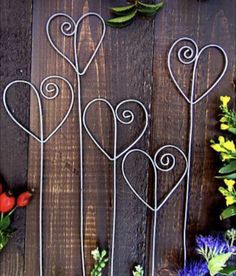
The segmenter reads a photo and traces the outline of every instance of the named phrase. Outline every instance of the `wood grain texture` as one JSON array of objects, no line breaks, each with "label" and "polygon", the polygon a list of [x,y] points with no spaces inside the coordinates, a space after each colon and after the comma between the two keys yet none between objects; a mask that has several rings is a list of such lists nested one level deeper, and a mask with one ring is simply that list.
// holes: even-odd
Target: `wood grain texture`
[{"label": "wood grain texture", "polygon": [[[234,98],[234,89],[232,82],[235,75],[235,29],[230,27],[236,23],[231,14],[235,14],[235,6],[226,1],[219,1],[216,6],[214,1],[199,2],[195,1],[169,1],[163,11],[155,20],[155,42],[154,65],[154,91],[158,92],[152,100],[152,114],[159,114],[153,117],[152,145],[163,143],[174,143],[187,151],[188,135],[186,131],[188,124],[188,106],[171,81],[166,64],[166,60],[167,50],[176,38],[183,36],[189,36],[197,42],[200,48],[209,43],[215,43],[221,45],[226,51],[230,60],[228,72],[221,82],[207,98],[196,105],[195,110],[194,139],[193,146],[192,179],[190,195],[190,216],[188,229],[189,249],[189,255],[193,254],[194,240],[197,233],[209,233],[214,230],[221,230],[218,216],[220,209],[219,198],[217,191],[219,182],[213,179],[218,166],[215,154],[210,148],[210,139],[219,135],[217,120],[219,101],[219,95],[228,94]],[[158,237],[158,256],[157,269],[162,276],[167,271],[181,261],[180,241],[182,232],[183,202],[183,187],[172,199],[172,203],[161,211],[160,215]],[[213,81],[222,68],[221,58],[216,51],[211,51],[200,60],[199,68],[197,74],[198,79],[197,96],[201,94]],[[189,71],[178,65],[174,64],[175,72],[182,86],[188,91],[190,78]],[[167,178],[160,186],[160,194],[166,193],[166,187],[171,187]],[[176,168],[178,174],[180,169]]]},{"label": "wood grain texture", "polygon": [[[31,1],[27,0],[21,1],[9,1],[1,0],[0,5],[0,92],[0,172],[2,181],[15,192],[19,192],[20,190],[25,188],[27,181],[28,139],[27,135],[18,128],[8,117],[3,107],[2,100],[2,95],[4,87],[11,81],[17,79],[23,79],[30,80],[31,50]],[[23,275],[24,265],[24,250],[25,228],[25,210],[17,210],[14,216],[14,220],[13,227],[17,229],[13,238],[1,254],[0,261],[0,275],[7,276]],[[10,104],[14,109],[15,115],[20,119],[23,124],[27,126],[29,122],[29,99],[27,91],[22,91],[17,87],[13,87],[10,92],[8,99]]]},{"label": "wood grain texture", "polygon": [[[97,97],[103,97],[111,101],[114,107],[121,101],[128,98],[139,99],[144,103],[151,115],[149,119],[150,126],[137,146],[153,155],[160,146],[171,143],[187,151],[188,106],[179,94],[170,79],[167,67],[167,52],[173,41],[184,35],[191,37],[201,46],[210,43],[217,43],[224,47],[228,54],[230,62],[228,72],[220,84],[208,98],[197,105],[195,111],[195,136],[194,141],[189,230],[189,255],[192,255],[195,234],[225,229],[226,225],[220,224],[217,218],[220,208],[220,196],[216,196],[219,182],[213,179],[218,166],[216,158],[209,146],[209,139],[219,134],[216,118],[218,113],[219,95],[228,93],[234,98],[235,59],[236,47],[235,42],[236,28],[235,24],[236,0],[210,0],[206,1],[166,0],[165,7],[155,18],[139,18],[130,26],[124,29],[107,28],[106,37],[96,58],[82,79],[82,102],[83,108],[91,100]],[[65,125],[45,146],[44,203],[44,218],[43,222],[45,275],[67,276],[81,275],[79,225],[80,227],[79,197],[80,193],[79,172],[79,144],[78,107],[76,102],[72,113]],[[51,47],[46,39],[45,24],[50,15],[56,12],[65,12],[77,19],[86,11],[96,11],[106,18],[110,16],[108,7],[119,5],[122,1],[90,1],[86,0],[76,1],[43,0],[33,2],[32,18],[32,55],[31,50],[31,5],[30,1],[12,6],[6,1],[1,1],[1,56],[1,90],[11,79],[20,78],[15,68],[23,69],[22,78],[30,79],[29,67],[31,62],[31,81],[38,87],[45,76],[57,74],[67,78],[73,85],[76,92],[76,76],[72,69]],[[0,270],[0,275],[38,275],[38,212],[39,180],[39,144],[25,135],[1,112],[1,146],[0,167],[1,173],[7,182],[24,186],[27,180],[29,186],[35,189],[34,199],[26,211],[19,214],[17,225],[23,225],[26,218],[26,227],[20,227],[20,242],[13,240],[2,254]],[[91,271],[92,265],[91,250],[98,246],[110,249],[112,215],[113,165],[96,147],[86,133],[84,134],[85,216],[85,250],[87,271]],[[120,173],[121,160],[117,162],[118,198],[117,227],[115,258],[115,275],[130,275],[134,264],[148,265],[150,253],[151,221],[152,215],[134,196],[125,183]],[[184,185],[182,185],[158,216],[156,271],[158,275],[175,275],[182,261],[182,250],[181,246],[183,215]],[[101,144],[110,154],[114,146],[112,140],[114,127],[110,111],[102,105],[96,104],[88,115],[88,124]],[[127,172],[141,195],[152,204],[153,198],[153,174],[146,159],[139,155],[130,156]],[[86,20],[80,29],[78,47],[81,68],[85,65],[98,40],[101,30],[95,19]],[[54,101],[43,101],[45,120],[45,133],[49,133],[59,121],[68,107],[69,99],[67,86],[63,84],[60,96]],[[38,107],[34,97],[29,97],[29,92],[23,90],[23,104],[18,106],[19,97],[12,98],[12,104],[21,120],[37,133],[38,129]],[[221,67],[221,58],[214,52],[209,52],[200,64],[198,72],[199,84],[197,88],[197,96],[211,83]],[[118,126],[118,151],[122,150],[139,134],[143,121],[143,114],[137,106],[128,105],[137,116],[132,126]],[[173,174],[158,174],[158,197],[160,201],[170,189],[183,170],[183,160],[178,157],[180,163]],[[55,20],[52,30],[56,42],[68,56],[73,57],[72,41],[59,33],[60,20]],[[182,85],[187,89],[189,85],[189,71],[182,68],[175,73],[180,76]],[[12,31],[14,23],[9,15],[12,11],[16,13],[16,18],[27,17]],[[9,51],[9,46],[13,47],[13,54]],[[6,38],[9,33],[13,35]]]}]

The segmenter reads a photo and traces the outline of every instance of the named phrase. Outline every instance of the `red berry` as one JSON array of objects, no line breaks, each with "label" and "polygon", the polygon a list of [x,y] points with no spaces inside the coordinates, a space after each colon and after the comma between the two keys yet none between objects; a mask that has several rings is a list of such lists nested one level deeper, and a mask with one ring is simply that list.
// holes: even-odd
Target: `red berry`
[{"label": "red berry", "polygon": [[27,191],[22,193],[18,196],[17,201],[17,206],[22,207],[24,207],[28,205],[31,199],[32,195],[33,194],[28,191]]},{"label": "red berry", "polygon": [[5,192],[0,195],[0,212],[5,213],[6,213],[12,210],[15,204],[15,197],[11,195],[6,193],[7,192]]}]

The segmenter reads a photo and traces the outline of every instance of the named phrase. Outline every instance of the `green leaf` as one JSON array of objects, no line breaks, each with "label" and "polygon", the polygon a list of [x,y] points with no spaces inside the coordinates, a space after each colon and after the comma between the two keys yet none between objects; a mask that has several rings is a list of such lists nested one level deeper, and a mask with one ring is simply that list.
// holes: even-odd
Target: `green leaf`
[{"label": "green leaf", "polygon": [[135,16],[136,16],[137,12],[137,10],[134,11],[124,16],[120,16],[118,17],[112,18],[106,21],[107,24],[113,27],[122,27],[126,26],[131,23]]},{"label": "green leaf", "polygon": [[236,205],[232,205],[228,207],[220,214],[220,219],[223,220],[231,217],[236,215]]},{"label": "green leaf", "polygon": [[211,276],[213,276],[220,272],[225,266],[226,263],[230,257],[231,257],[232,253],[224,253],[226,254],[221,254],[214,257],[208,262],[208,268]]},{"label": "green leaf", "polygon": [[132,10],[135,6],[135,4],[131,4],[131,5],[124,6],[114,7],[111,9],[113,13],[120,15],[123,15]]},{"label": "green leaf", "polygon": [[9,227],[11,223],[10,216],[5,216],[0,222],[0,230],[5,230]]},{"label": "green leaf", "polygon": [[217,176],[214,178],[221,179],[236,179],[236,173],[234,173],[230,174],[221,176]]},{"label": "green leaf", "polygon": [[3,233],[5,232],[0,231],[0,251],[6,246],[9,240],[10,235]]},{"label": "green leaf", "polygon": [[102,258],[106,256],[107,253],[106,250],[102,250],[101,255]]},{"label": "green leaf", "polygon": [[219,170],[219,173],[223,174],[230,173],[236,170],[236,160],[231,161],[229,164],[228,164],[223,167]]},{"label": "green leaf", "polygon": [[229,128],[228,131],[234,134],[236,134],[236,128]]},{"label": "green leaf", "polygon": [[165,2],[161,2],[157,4],[149,4],[143,3],[139,1],[138,0],[138,4],[139,6],[144,8],[147,9],[154,11],[154,10],[156,11],[163,7],[164,3]]},{"label": "green leaf", "polygon": [[157,12],[164,4],[163,2],[156,4],[147,4],[140,2],[138,2],[139,6],[138,8],[138,12],[143,15],[150,16],[152,16],[156,14]]},{"label": "green leaf", "polygon": [[233,275],[231,274],[236,273],[236,266],[228,266],[224,268],[220,271],[220,275]]},{"label": "green leaf", "polygon": [[157,10],[152,10],[144,8],[138,8],[138,13],[139,13],[146,16],[152,16],[156,14],[157,12]]},{"label": "green leaf", "polygon": [[126,22],[128,23],[122,23],[124,24],[120,23],[110,23],[106,21],[106,24],[111,27],[116,28],[122,28],[127,26],[131,24],[132,22],[133,21]]},{"label": "green leaf", "polygon": [[135,16],[137,12],[136,10],[132,12],[127,15],[123,16],[117,17],[107,20],[108,23],[125,23],[133,19]]}]

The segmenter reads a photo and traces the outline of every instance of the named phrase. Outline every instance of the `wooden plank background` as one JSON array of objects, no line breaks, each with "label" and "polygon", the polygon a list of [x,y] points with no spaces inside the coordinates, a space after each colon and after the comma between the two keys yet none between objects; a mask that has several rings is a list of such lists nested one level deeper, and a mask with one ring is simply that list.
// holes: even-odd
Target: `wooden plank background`
[{"label": "wooden plank background", "polygon": [[[210,0],[204,1],[190,0],[166,0],[164,9],[154,18],[140,18],[127,28],[119,30],[108,28],[105,39],[95,60],[82,80],[83,106],[90,100],[96,97],[105,97],[115,105],[124,99],[133,98],[142,100],[151,115],[149,128],[137,146],[152,154],[162,145],[172,143],[187,151],[187,141],[188,107],[171,82],[166,63],[168,48],[180,36],[189,36],[196,40],[200,47],[208,43],[217,43],[226,49],[229,58],[229,68],[222,82],[208,98],[197,105],[195,112],[196,115],[189,229],[189,255],[193,254],[194,236],[199,233],[208,233],[214,230],[222,230],[230,225],[219,222],[217,218],[220,208],[221,197],[217,194],[218,182],[213,178],[218,165],[215,155],[209,147],[209,139],[219,134],[216,118],[218,113],[219,95],[228,94],[234,98],[235,86],[236,42],[236,0]],[[43,78],[51,73],[67,77],[76,86],[75,74],[68,64],[52,50],[46,38],[45,24],[50,15],[56,12],[65,12],[77,19],[85,12],[92,11],[100,13],[105,19],[109,17],[109,7],[122,4],[122,1],[101,1],[18,0],[14,1],[0,0],[0,87],[2,92],[8,82],[17,79],[29,79],[38,86]],[[81,275],[79,223],[79,146],[77,104],[66,124],[46,145],[45,155],[44,222],[44,249],[45,275]],[[35,189],[34,199],[26,211],[18,210],[13,220],[18,230],[0,257],[0,275],[12,276],[19,275],[38,275],[38,232],[39,144],[31,139],[11,122],[3,109],[1,91],[0,134],[0,172],[2,179],[12,187],[20,189],[26,185]],[[112,194],[112,165],[98,150],[85,134],[85,215],[85,247],[87,271],[91,269],[92,260],[89,252],[98,245],[104,248],[109,248],[111,228]],[[118,199],[117,228],[115,259],[115,275],[130,275],[133,265],[139,263],[147,266],[150,247],[151,214],[136,199],[127,187],[120,173],[118,173]],[[156,275],[175,275],[182,261],[181,236],[182,230],[184,189],[182,186],[160,213],[158,218]],[[24,87],[14,90],[8,100],[21,122],[37,132],[38,127],[37,106],[33,97],[29,98],[29,91]],[[137,189],[147,200],[153,181],[152,173],[143,157],[137,156],[130,159],[129,172],[136,172],[132,177]],[[97,107],[93,116],[89,116],[89,122],[108,151],[112,152],[112,122],[109,118],[109,113]],[[95,46],[100,32],[96,20],[85,20],[81,29],[79,48],[81,65],[85,64],[88,57]],[[197,90],[198,95],[211,83],[221,67],[220,58],[210,53],[205,56],[198,69],[199,84]],[[65,88],[56,103],[45,102],[45,130],[48,134],[64,114],[69,98]],[[183,169],[180,164],[172,175],[158,175],[158,194],[159,200],[166,194]],[[119,151],[139,133],[137,125],[142,123],[143,116],[139,114],[135,125],[129,126],[128,137],[126,127],[119,128]],[[71,42],[63,40],[58,31],[55,38],[68,55],[72,54]],[[189,87],[189,73],[180,70],[182,86]],[[133,109],[138,115],[140,110]]]}]

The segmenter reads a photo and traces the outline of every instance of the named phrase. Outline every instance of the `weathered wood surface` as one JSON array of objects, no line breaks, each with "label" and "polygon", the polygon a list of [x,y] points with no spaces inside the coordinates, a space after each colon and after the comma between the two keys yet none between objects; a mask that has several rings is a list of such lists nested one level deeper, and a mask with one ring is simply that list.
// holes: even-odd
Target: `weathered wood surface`
[{"label": "weathered wood surface", "polygon": [[[210,42],[219,44],[225,48],[230,60],[228,72],[221,83],[208,98],[197,105],[195,112],[196,116],[194,146],[189,231],[190,254],[194,243],[194,236],[198,233],[205,233],[214,229],[222,230],[225,226],[219,223],[217,216],[219,209],[219,199],[217,195],[217,182],[213,179],[217,166],[215,155],[209,148],[209,139],[219,134],[216,122],[218,107],[218,96],[226,93],[234,97],[235,88],[233,81],[235,74],[236,0],[205,1],[167,0],[164,8],[155,18],[139,19],[126,29],[118,30],[108,28],[105,39],[97,57],[82,80],[83,106],[90,100],[96,97],[105,97],[115,105],[125,98],[133,98],[142,100],[151,115],[150,125],[144,137],[137,146],[153,154],[162,145],[172,143],[187,151],[187,139],[188,107],[183,98],[179,95],[170,79],[166,64],[168,49],[174,40],[184,35],[194,38],[200,47]],[[46,275],[81,275],[79,223],[79,147],[77,103],[65,126],[45,145],[44,210],[44,258]],[[1,46],[1,92],[9,81],[16,79],[29,79],[38,86],[43,78],[50,74],[56,74],[66,77],[76,86],[76,77],[70,66],[53,51],[46,38],[45,24],[50,15],[56,12],[66,12],[76,19],[86,11],[95,11],[108,18],[110,6],[121,4],[121,1],[34,1],[32,6],[31,1],[15,1],[14,5],[8,1],[0,0]],[[10,185],[18,187],[26,184],[35,189],[35,196],[26,213],[22,210],[16,218],[18,230],[15,237],[1,255],[0,275],[38,275],[38,199],[39,177],[39,144],[28,137],[8,119],[1,103],[0,130],[1,143],[0,170],[2,176]],[[91,259],[90,252],[97,244],[108,249],[111,236],[112,186],[112,165],[101,153],[84,133],[85,154],[85,247],[87,271],[91,269]],[[136,199],[127,187],[120,173],[118,173],[118,199],[117,228],[115,259],[115,275],[130,275],[133,264],[147,264],[150,245],[151,214]],[[181,262],[181,242],[184,190],[182,186],[160,213],[158,219],[156,275],[173,275]],[[98,105],[93,116],[88,116],[88,120],[98,138],[108,151],[112,152],[112,122],[107,111],[102,111]],[[37,106],[34,98],[22,89],[21,104],[19,106],[19,96],[11,98],[11,103],[22,122],[37,131],[38,127]],[[88,57],[95,46],[100,32],[95,20],[85,20],[80,33],[79,51],[81,64],[85,64]],[[132,177],[136,187],[143,196],[147,198],[147,186],[152,187],[153,179],[151,170],[146,173],[148,165],[144,159],[139,156],[130,158],[129,173],[136,172]],[[64,85],[62,93],[55,103],[45,101],[45,130],[48,134],[63,115],[68,105],[68,91]],[[199,85],[197,91],[198,95],[211,83],[221,66],[216,66],[220,60],[211,52],[201,64],[198,71]],[[182,163],[171,176],[160,174],[158,178],[158,193],[160,200],[171,187],[171,183],[180,175],[183,168]],[[128,130],[133,136],[127,136],[127,129],[123,127],[119,128],[120,150],[139,134],[134,125]],[[72,55],[72,45],[61,36],[55,23],[54,28],[56,41],[68,55]],[[189,73],[181,71],[181,83],[188,88]],[[139,114],[136,122],[142,124],[143,115]],[[134,109],[137,114],[140,110]]]},{"label": "weathered wood surface", "polygon": [[[3,182],[8,184],[11,188],[19,190],[23,188],[27,183],[28,161],[28,136],[13,124],[9,120],[7,114],[3,111],[2,98],[3,90],[10,81],[17,79],[23,79],[30,80],[31,54],[31,22],[32,18],[31,1],[27,0],[21,1],[10,1],[0,0],[0,91],[1,89],[0,98],[0,145],[0,164],[1,178]],[[25,227],[25,210],[17,210],[15,218],[15,226],[17,229],[13,238],[6,249],[1,256],[0,261],[0,275],[24,275],[24,265]],[[17,91],[14,87],[9,96],[10,103],[14,106],[17,115],[21,121],[27,126],[29,122],[29,94],[24,91]]]}]

